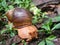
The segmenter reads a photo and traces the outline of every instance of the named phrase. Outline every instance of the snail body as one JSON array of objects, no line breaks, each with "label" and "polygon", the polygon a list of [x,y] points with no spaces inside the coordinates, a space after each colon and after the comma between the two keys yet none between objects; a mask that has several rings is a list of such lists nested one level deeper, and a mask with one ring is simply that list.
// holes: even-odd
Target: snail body
[{"label": "snail body", "polygon": [[8,19],[12,24],[13,22],[14,28],[17,28],[18,34],[21,39],[26,39],[28,41],[32,40],[32,39],[37,37],[37,28],[33,25],[32,24],[32,15],[28,10],[21,8],[15,8],[12,10],[10,10],[6,12],[6,15]]},{"label": "snail body", "polygon": [[12,10],[11,10],[6,13],[6,17],[7,16],[9,21],[12,22],[13,22],[14,26],[17,27],[23,26],[26,25],[31,25],[32,23],[31,19],[32,21],[32,16],[29,12],[28,10],[21,8],[16,8]]},{"label": "snail body", "polygon": [[33,38],[37,38],[37,28],[33,25],[29,26],[28,26],[21,29],[18,29],[18,34],[22,39],[26,39],[26,41],[29,41],[33,39]]}]

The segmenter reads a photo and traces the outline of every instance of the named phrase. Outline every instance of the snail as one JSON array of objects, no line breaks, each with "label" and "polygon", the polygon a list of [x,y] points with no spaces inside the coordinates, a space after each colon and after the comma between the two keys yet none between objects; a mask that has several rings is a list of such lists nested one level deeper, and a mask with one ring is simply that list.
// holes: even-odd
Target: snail
[{"label": "snail", "polygon": [[33,39],[33,38],[37,38],[38,37],[37,28],[33,25],[32,24],[32,15],[28,10],[21,8],[15,8],[13,9],[12,9],[6,12],[6,15],[8,19],[11,23],[13,23],[15,29],[16,27],[18,34],[18,36],[22,39],[26,39],[26,41],[29,41]]}]

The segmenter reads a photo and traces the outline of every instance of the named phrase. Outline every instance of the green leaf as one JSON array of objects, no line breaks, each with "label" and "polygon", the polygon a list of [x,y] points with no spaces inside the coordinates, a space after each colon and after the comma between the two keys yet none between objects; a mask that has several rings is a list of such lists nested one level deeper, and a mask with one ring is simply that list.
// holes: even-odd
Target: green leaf
[{"label": "green leaf", "polygon": [[49,45],[55,45],[52,41],[46,40],[46,44]]},{"label": "green leaf", "polygon": [[8,31],[6,30],[2,30],[1,29],[0,34],[2,34],[6,32]]},{"label": "green leaf", "polygon": [[46,30],[50,30],[50,29],[49,25],[43,24],[41,28],[42,28]]},{"label": "green leaf", "polygon": [[7,6],[10,8],[8,9],[12,9],[15,8],[11,5]]},{"label": "green leaf", "polygon": [[46,24],[50,26],[52,25],[52,19],[48,19],[50,20],[46,21]]},{"label": "green leaf", "polygon": [[1,42],[0,42],[0,45],[3,43]]},{"label": "green leaf", "polygon": [[15,0],[15,3],[19,4],[21,2],[19,0]]},{"label": "green leaf", "polygon": [[52,22],[59,22],[60,20],[60,16],[55,16],[57,17],[52,18]]},{"label": "green leaf", "polygon": [[16,33],[12,32],[10,34],[11,37],[15,36],[15,34]]},{"label": "green leaf", "polygon": [[55,39],[57,37],[53,35],[50,36],[45,39],[50,40],[51,40],[51,41]]},{"label": "green leaf", "polygon": [[37,16],[33,16],[33,18],[32,23],[35,24],[38,22]]},{"label": "green leaf", "polygon": [[11,44],[14,45],[16,45],[16,43]]},{"label": "green leaf", "polygon": [[25,45],[27,45],[25,40],[22,40],[22,43]]},{"label": "green leaf", "polygon": [[7,7],[6,0],[3,0],[2,3],[2,5],[5,9]]},{"label": "green leaf", "polygon": [[38,45],[45,45],[45,41],[43,41],[45,40],[41,41]]},{"label": "green leaf", "polygon": [[6,27],[8,30],[12,30],[13,26],[12,22],[11,24],[6,25]]},{"label": "green leaf", "polygon": [[57,29],[59,29],[60,27],[60,23],[56,24],[52,29],[52,30]]},{"label": "green leaf", "polygon": [[50,19],[47,21],[43,24],[42,23],[42,27],[40,28],[44,28],[46,30],[50,30],[50,26],[52,25],[52,20]]}]

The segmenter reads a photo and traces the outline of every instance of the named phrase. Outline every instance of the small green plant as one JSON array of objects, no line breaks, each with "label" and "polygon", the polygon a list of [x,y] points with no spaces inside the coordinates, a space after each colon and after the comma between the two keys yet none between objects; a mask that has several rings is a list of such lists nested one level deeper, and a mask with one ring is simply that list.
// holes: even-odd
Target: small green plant
[{"label": "small green plant", "polygon": [[3,33],[8,34],[10,34],[10,37],[12,37],[16,35],[17,33],[16,29],[13,29],[13,25],[11,24],[7,25],[6,24],[6,29],[0,31],[0,34],[5,34]]},{"label": "small green plant", "polygon": [[45,31],[46,34],[51,34],[52,33],[51,29],[52,21],[51,19],[47,21],[43,24],[42,24],[41,28]]},{"label": "small green plant", "polygon": [[37,45],[55,45],[52,41],[46,40],[44,40],[42,41]]},{"label": "small green plant", "polygon": [[[53,31],[57,29],[60,29],[60,23],[53,25],[53,27],[51,28],[52,25],[53,24],[52,19],[50,19],[43,24],[42,24],[42,26],[41,26],[42,30],[40,30],[42,32],[42,31],[45,32],[45,34],[47,34],[50,35],[49,37],[43,38],[43,40],[38,45],[56,45],[52,41],[56,38],[56,36],[54,36],[54,34],[52,34]],[[57,18],[54,18],[54,19],[57,19]],[[50,34],[51,34],[51,35]]]},{"label": "small green plant", "polygon": [[[43,31],[45,31],[46,34],[50,34],[55,30],[60,28],[60,23],[56,24],[53,25],[52,19],[50,19],[43,24],[42,25],[41,27]],[[50,26],[54,25],[53,26],[53,27]]]},{"label": "small green plant", "polygon": [[10,9],[13,9],[14,8],[13,5],[9,5],[6,0],[0,0],[0,11],[4,11],[4,12]]},{"label": "small green plant", "polygon": [[40,11],[42,10],[40,9],[39,9],[33,4],[31,4],[30,11],[33,12],[34,16],[33,17],[32,23],[34,24],[42,22],[43,18],[46,18],[47,17],[45,13],[44,11],[44,13]]},{"label": "small green plant", "polygon": [[12,45],[16,45],[16,43],[12,43]]},{"label": "small green plant", "polygon": [[60,15],[57,16],[53,18],[52,17],[52,22],[60,22]]},{"label": "small green plant", "polygon": [[20,7],[22,8],[29,9],[30,7],[31,0],[15,0],[15,4],[16,4]]},{"label": "small green plant", "polygon": [[25,40],[22,40],[23,45],[27,45]]},{"label": "small green plant", "polygon": [[57,37],[53,35],[51,35],[48,37],[43,39],[38,45],[55,45],[53,42],[53,40]]}]

